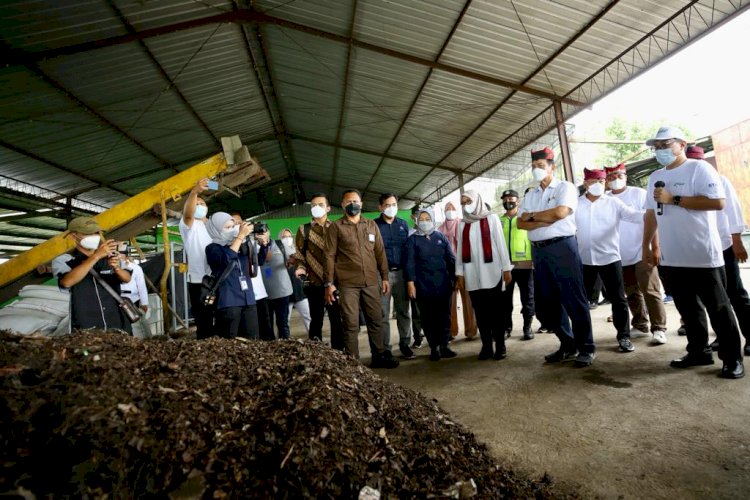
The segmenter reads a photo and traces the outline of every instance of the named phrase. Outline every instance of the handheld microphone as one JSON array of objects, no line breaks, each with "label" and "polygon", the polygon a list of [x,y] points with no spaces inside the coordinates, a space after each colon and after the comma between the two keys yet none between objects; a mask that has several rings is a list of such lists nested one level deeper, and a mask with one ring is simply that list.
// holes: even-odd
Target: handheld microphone
[{"label": "handheld microphone", "polygon": [[[663,203],[659,202],[657,202],[657,215],[663,215]],[[657,181],[654,185],[655,188],[664,188],[666,184],[662,181]]]}]

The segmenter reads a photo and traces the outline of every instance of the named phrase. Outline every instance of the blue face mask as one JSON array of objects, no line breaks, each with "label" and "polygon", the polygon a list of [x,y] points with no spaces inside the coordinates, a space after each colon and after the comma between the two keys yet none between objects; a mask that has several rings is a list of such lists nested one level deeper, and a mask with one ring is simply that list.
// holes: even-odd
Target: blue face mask
[{"label": "blue face mask", "polygon": [[206,217],[208,211],[207,206],[203,205],[196,205],[194,213],[194,218],[198,219],[202,219]]},{"label": "blue face mask", "polygon": [[670,147],[666,149],[655,150],[655,156],[658,163],[663,166],[668,166],[676,160],[676,155],[672,151]]}]

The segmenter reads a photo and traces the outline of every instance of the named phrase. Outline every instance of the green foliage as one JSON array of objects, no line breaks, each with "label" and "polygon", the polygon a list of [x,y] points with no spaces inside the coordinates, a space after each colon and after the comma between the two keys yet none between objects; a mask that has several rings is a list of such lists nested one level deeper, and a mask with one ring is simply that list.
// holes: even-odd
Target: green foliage
[{"label": "green foliage", "polygon": [[[628,121],[616,117],[604,130],[604,138],[619,141],[634,141],[636,144],[605,144],[600,146],[596,161],[597,166],[611,166],[623,161],[630,162],[644,159],[652,155],[643,143],[654,134],[662,124],[669,123],[669,120],[656,120],[652,122],[642,122]],[[693,135],[686,127],[675,124],[684,131],[689,140]]]}]

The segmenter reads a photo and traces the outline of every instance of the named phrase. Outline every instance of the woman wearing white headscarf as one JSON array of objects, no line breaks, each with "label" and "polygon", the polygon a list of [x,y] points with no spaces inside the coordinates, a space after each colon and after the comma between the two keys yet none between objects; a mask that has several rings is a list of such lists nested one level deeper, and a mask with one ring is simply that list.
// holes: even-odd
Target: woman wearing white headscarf
[{"label": "woman wearing white headscarf", "polygon": [[[504,241],[502,226],[497,215],[491,214],[478,192],[470,190],[461,195],[463,218],[458,227],[456,264],[457,288],[468,290],[475,313],[482,343],[479,359],[484,360],[491,358],[498,360],[506,358],[505,333],[506,318],[497,312],[501,302],[504,285],[511,281],[511,272],[512,267]],[[493,340],[495,344],[493,353]]]},{"label": "woman wearing white headscarf", "polygon": [[213,242],[206,247],[207,260],[214,277],[219,278],[228,266],[232,268],[219,286],[216,303],[216,322],[215,331],[220,337],[229,338],[241,337],[258,338],[258,322],[255,299],[251,281],[252,273],[249,252],[241,252],[241,248],[251,231],[249,223],[238,223],[226,212],[217,212],[211,216],[206,228]]},{"label": "woman wearing white headscarf", "polygon": [[431,349],[430,360],[437,361],[443,358],[453,358],[457,354],[448,347],[451,326],[450,307],[454,285],[455,257],[450,243],[445,235],[435,230],[434,212],[430,208],[418,210],[416,231],[408,238],[406,246],[406,265],[404,269],[404,278],[407,283],[407,291],[410,299],[416,299],[420,311],[426,312],[421,316],[421,324]]},{"label": "woman wearing white headscarf", "polygon": [[297,261],[295,257],[297,253],[294,242],[293,234],[290,228],[285,228],[281,230],[278,236],[288,260],[288,270],[293,289],[293,293],[289,298],[289,320],[291,320],[292,309],[296,309],[302,319],[306,331],[309,335],[309,330],[311,319],[309,303],[304,290],[304,284],[300,278],[296,275],[296,269]]}]

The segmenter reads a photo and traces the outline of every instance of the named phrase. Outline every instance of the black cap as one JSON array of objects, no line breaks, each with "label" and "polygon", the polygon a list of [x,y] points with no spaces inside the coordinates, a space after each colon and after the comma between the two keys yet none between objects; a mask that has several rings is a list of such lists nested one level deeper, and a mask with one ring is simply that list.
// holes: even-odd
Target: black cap
[{"label": "black cap", "polygon": [[517,192],[515,190],[509,189],[510,190],[505,190],[502,194],[501,198],[504,198],[508,196],[517,197],[519,196]]}]

